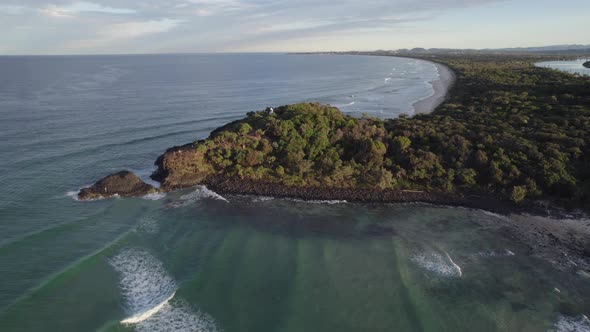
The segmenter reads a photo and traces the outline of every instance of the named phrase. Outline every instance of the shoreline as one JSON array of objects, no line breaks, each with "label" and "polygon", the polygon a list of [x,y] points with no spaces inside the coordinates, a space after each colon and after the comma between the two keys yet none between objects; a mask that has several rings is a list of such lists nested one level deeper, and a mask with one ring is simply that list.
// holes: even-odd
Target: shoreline
[{"label": "shoreline", "polygon": [[[352,188],[305,186],[287,186],[277,183],[224,177],[219,175],[205,178],[197,185],[204,185],[208,188],[220,194],[238,194],[260,196],[267,196],[279,198],[289,198],[313,201],[319,200],[324,201],[344,200],[350,202],[374,204],[393,203],[421,203],[479,209],[502,215],[508,215],[514,213],[528,213],[541,216],[546,216],[547,212],[543,207],[532,205],[518,205],[510,201],[487,195],[463,195],[451,193],[409,190],[362,188]],[[195,187],[193,186],[164,188],[164,192]]]},{"label": "shoreline", "polygon": [[[284,184],[261,180],[244,180],[237,176],[231,176],[223,172],[211,173],[206,171],[200,172],[199,164],[194,160],[195,143],[170,148],[156,160],[157,170],[150,177],[162,185],[157,192],[166,192],[203,185],[220,194],[233,194],[293,198],[307,201],[324,200],[345,200],[351,202],[370,204],[391,203],[420,203],[485,210],[510,218],[499,218],[498,223],[503,223],[514,235],[515,240],[522,240],[526,242],[531,251],[556,263],[563,268],[580,267],[590,271],[590,222],[581,221],[574,217],[570,222],[567,210],[559,211],[550,206],[551,201],[543,204],[537,201],[525,200],[520,204],[516,204],[497,194],[477,191],[467,191],[460,193],[412,190],[370,188],[361,186],[354,188],[311,186],[288,186]],[[439,78],[430,82],[434,90],[433,94],[414,103],[415,115],[433,112],[454,93],[459,92],[452,86],[457,83],[457,76],[448,66],[433,61],[417,58],[411,58],[417,60],[431,62],[439,72]],[[240,122],[236,121],[225,125],[213,131],[212,135],[234,127]],[[96,191],[100,195],[102,186],[98,186]],[[564,222],[556,221],[555,217],[561,218]],[[134,196],[132,189],[128,196]]]},{"label": "shoreline", "polygon": [[590,220],[584,215],[574,216],[565,211],[561,211],[534,204],[519,205],[492,196],[462,195],[437,192],[392,190],[379,190],[367,188],[357,188],[289,187],[274,183],[226,178],[215,176],[208,178],[201,182],[202,185],[220,195],[246,195],[258,197],[271,197],[281,199],[293,199],[305,201],[343,201],[348,203],[369,204],[410,204],[414,203],[453,208],[461,208],[481,211],[494,214],[496,218],[490,220],[478,221],[482,226],[499,224],[509,230],[509,236],[515,241],[525,244],[530,255],[549,261],[560,270],[590,276]]},{"label": "shoreline", "polygon": [[451,89],[455,83],[456,75],[450,68],[445,65],[431,61],[419,59],[431,63],[437,68],[439,78],[433,81],[428,82],[432,87],[434,91],[432,95],[429,96],[417,101],[412,105],[414,110],[413,115],[430,113],[434,111],[449,97]]}]

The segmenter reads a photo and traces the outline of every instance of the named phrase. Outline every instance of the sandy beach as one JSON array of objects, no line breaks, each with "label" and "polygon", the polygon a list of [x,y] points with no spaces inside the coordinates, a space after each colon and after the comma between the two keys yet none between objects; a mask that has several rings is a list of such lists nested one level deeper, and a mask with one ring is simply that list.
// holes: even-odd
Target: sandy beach
[{"label": "sandy beach", "polygon": [[443,102],[444,102],[455,79],[455,75],[447,66],[437,63],[432,62],[436,67],[439,74],[439,79],[429,82],[432,86],[435,92],[430,96],[418,101],[413,105],[414,109],[414,114],[426,113],[430,113]]}]

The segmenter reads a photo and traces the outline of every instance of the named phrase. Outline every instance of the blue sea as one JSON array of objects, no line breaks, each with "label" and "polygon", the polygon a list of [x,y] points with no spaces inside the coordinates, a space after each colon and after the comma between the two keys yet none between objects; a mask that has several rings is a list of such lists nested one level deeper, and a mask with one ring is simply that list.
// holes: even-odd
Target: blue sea
[{"label": "blue sea", "polygon": [[205,138],[214,128],[245,116],[246,112],[303,101],[318,101],[339,107],[344,113],[390,118],[413,113],[413,103],[434,93],[429,83],[439,76],[434,64],[412,59],[386,57],[266,54],[10,57],[0,57],[0,331],[152,331],[294,331],[589,331],[590,283],[584,271],[561,271],[506,231],[507,218],[483,211],[416,204],[358,204],[341,201],[304,201],[234,195],[222,196],[203,187],[161,195],[82,202],[75,200],[76,191],[107,174],[128,168],[147,180],[156,158],[169,147]]}]

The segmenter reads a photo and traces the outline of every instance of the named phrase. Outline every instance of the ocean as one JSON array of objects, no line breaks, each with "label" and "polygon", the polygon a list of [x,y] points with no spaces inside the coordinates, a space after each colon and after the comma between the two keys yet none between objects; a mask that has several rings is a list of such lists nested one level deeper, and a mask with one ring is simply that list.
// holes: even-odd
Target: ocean
[{"label": "ocean", "polygon": [[80,202],[74,198],[79,189],[112,172],[129,169],[147,180],[157,157],[169,147],[205,138],[212,130],[251,111],[303,101],[330,103],[348,114],[387,118],[413,113],[413,103],[434,93],[430,83],[439,75],[434,64],[412,59],[384,57],[268,54],[199,54],[187,55],[0,57],[0,331],[269,331],[571,331],[571,327],[590,332],[590,323],[584,315],[590,311],[590,281],[583,271],[575,275],[533,255],[529,246],[514,239],[501,222],[506,218],[483,211],[418,204],[359,204],[340,201],[305,201],[233,195],[222,196],[204,187],[147,197]]}]

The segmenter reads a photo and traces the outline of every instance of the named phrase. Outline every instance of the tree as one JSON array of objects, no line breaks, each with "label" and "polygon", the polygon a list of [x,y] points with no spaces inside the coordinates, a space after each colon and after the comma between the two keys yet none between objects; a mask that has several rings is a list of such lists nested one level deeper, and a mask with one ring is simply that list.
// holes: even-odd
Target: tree
[{"label": "tree", "polygon": [[510,198],[513,202],[517,203],[521,203],[526,197],[527,193],[527,190],[525,186],[514,186],[511,191]]}]

